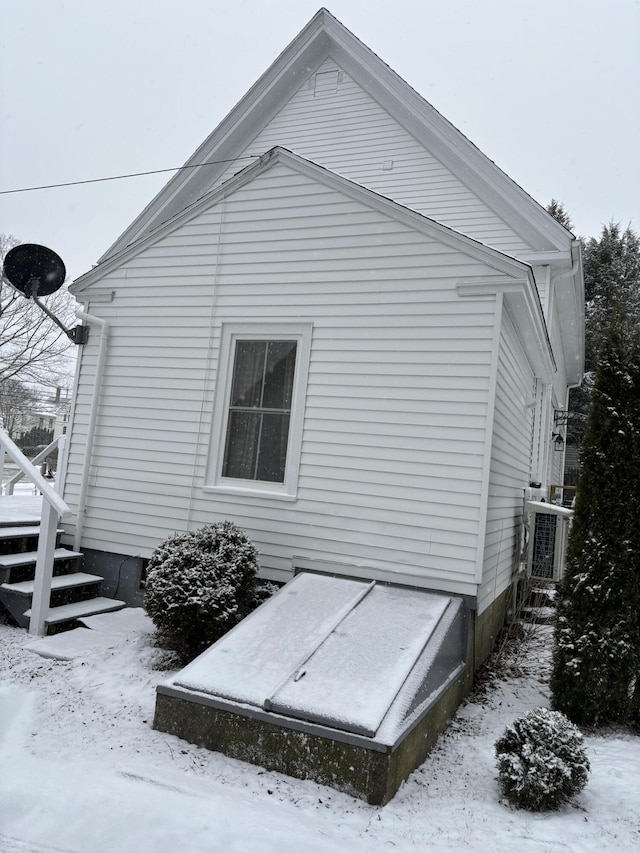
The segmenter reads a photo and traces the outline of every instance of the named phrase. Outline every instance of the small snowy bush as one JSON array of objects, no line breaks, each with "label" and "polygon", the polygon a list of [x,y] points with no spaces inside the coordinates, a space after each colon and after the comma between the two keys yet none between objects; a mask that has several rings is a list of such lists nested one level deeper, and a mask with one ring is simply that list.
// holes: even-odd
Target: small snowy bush
[{"label": "small snowy bush", "polygon": [[583,789],[587,781],[590,765],[584,750],[582,733],[561,713],[538,707],[515,721],[495,744],[499,782],[503,792],[509,801],[518,807],[536,811],[555,809]]},{"label": "small snowy bush", "polygon": [[145,591],[145,607],[157,628],[162,641],[178,651],[183,659],[191,659],[217,640],[235,625],[259,603],[256,592],[257,551],[244,532],[227,521],[206,526],[189,533],[173,535],[159,545],[148,564]]}]

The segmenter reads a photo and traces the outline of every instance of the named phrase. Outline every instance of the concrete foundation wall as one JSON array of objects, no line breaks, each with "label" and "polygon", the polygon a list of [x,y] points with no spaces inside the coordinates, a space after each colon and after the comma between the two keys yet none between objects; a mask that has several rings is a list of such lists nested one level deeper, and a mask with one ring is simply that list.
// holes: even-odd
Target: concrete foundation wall
[{"label": "concrete foundation wall", "polygon": [[474,668],[476,668],[490,656],[497,637],[505,622],[505,615],[511,602],[512,590],[511,585],[479,616],[475,615],[474,626],[472,632],[474,636]]},{"label": "concrete foundation wall", "polygon": [[168,695],[159,691],[157,695],[154,728],[176,736],[195,744],[256,765],[302,779],[313,779],[376,806],[388,803],[408,775],[423,762],[470,687],[472,679],[471,668],[467,668],[435,704],[428,713],[395,750],[380,751],[333,739],[329,732],[326,737],[290,728]]},{"label": "concrete foundation wall", "polygon": [[141,557],[111,553],[83,548],[83,571],[101,576],[103,580],[101,592],[105,597],[116,598],[126,602],[131,607],[143,607],[144,592],[141,586],[141,581],[143,561]]}]

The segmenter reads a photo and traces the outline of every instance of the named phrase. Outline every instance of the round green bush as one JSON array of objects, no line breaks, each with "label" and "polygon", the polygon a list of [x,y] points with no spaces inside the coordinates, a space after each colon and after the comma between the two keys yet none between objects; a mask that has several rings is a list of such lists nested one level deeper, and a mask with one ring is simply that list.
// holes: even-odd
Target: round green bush
[{"label": "round green bush", "polygon": [[562,713],[538,707],[515,721],[495,744],[498,770],[498,778],[503,794],[515,806],[533,811],[542,811],[555,809],[583,789],[587,782],[590,765],[584,749],[583,735]]},{"label": "round green bush", "polygon": [[158,630],[162,642],[177,651],[183,660],[190,660],[220,638],[254,608],[258,602],[256,595],[257,550],[244,533],[231,522],[226,521],[205,526],[193,532],[172,535],[157,547],[148,565],[145,592],[145,608]]}]

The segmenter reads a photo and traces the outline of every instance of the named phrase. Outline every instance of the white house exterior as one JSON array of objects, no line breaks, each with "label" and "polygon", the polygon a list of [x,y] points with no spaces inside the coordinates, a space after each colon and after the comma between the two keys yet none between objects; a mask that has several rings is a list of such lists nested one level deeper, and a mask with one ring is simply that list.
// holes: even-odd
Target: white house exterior
[{"label": "white house exterior", "polygon": [[263,576],[285,582],[301,567],[463,595],[472,610],[494,628],[512,583],[525,495],[529,482],[560,483],[563,454],[553,451],[554,411],[566,409],[568,388],[580,382],[583,356],[583,292],[579,242],[332,16],[322,9],[186,163],[220,163],[178,172],[93,269],[76,281],[70,290],[98,321],[80,355],[64,499],[80,514],[65,530],[79,539],[92,564],[134,602],[143,562],[165,536],[227,518],[244,528],[259,547]]}]

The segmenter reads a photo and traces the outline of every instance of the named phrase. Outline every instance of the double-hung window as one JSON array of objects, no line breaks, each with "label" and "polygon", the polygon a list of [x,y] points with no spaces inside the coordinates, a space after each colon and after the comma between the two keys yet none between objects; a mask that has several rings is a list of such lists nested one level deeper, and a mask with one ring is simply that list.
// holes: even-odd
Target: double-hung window
[{"label": "double-hung window", "polygon": [[296,495],[310,345],[311,325],[282,324],[271,326],[223,326],[221,341],[221,354],[214,410],[211,464],[208,487],[218,490],[255,493],[292,498]]},{"label": "double-hung window", "polygon": [[226,477],[284,483],[297,345],[296,340],[237,340],[235,347],[233,374],[226,434],[222,476]]}]

